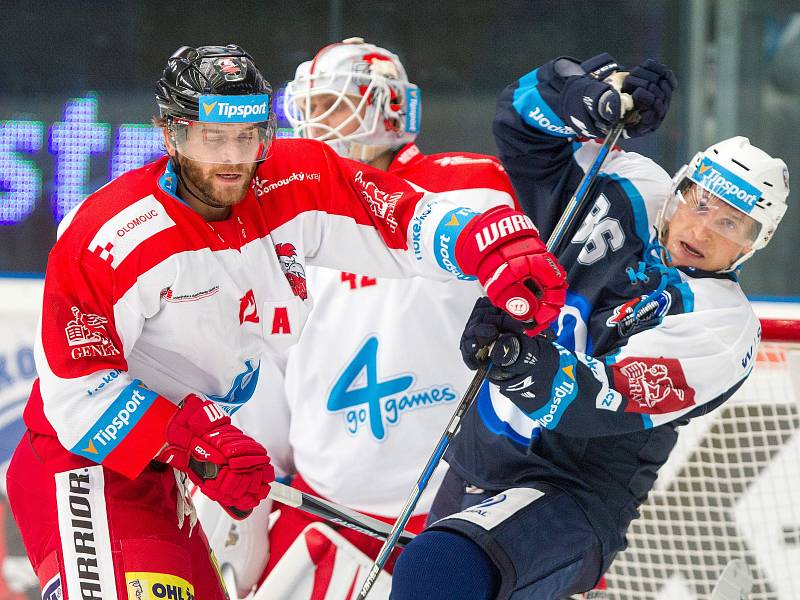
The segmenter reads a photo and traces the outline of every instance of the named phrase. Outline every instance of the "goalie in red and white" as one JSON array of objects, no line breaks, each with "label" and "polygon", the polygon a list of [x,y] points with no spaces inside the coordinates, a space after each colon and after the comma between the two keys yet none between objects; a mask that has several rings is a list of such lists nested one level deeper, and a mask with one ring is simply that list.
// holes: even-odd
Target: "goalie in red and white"
[{"label": "goalie in red and white", "polygon": [[[380,278],[372,271],[347,272],[309,266],[305,276],[317,303],[287,362],[271,361],[273,368],[262,379],[256,395],[270,398],[270,403],[251,403],[235,417],[267,446],[277,466],[294,477],[291,485],[393,523],[471,378],[455,351],[464,322],[481,290],[477,283],[439,282]],[[285,110],[298,136],[323,140],[340,154],[406,179],[415,189],[435,192],[458,191],[472,211],[492,210],[497,219],[461,250],[470,255],[502,235],[516,236],[531,226],[525,215],[507,217],[515,203],[513,188],[497,158],[463,151],[425,155],[414,142],[420,125],[421,98],[419,89],[409,81],[402,63],[394,53],[355,38],[324,47],[313,59],[300,65],[285,94]],[[265,563],[269,576],[263,587],[264,594],[306,569],[306,580],[326,579],[327,569],[349,574],[338,594],[346,593],[359,563],[352,556],[375,558],[382,542],[345,528],[321,555],[318,542],[310,552],[304,529],[318,519],[283,505],[267,540],[265,506],[254,517],[236,525],[237,543],[230,542],[230,520],[216,523],[210,539],[221,563],[234,563],[241,594],[257,582]],[[419,532],[444,471],[441,466],[421,499],[407,529]],[[418,261],[423,248],[419,232],[431,215],[423,211],[410,222],[410,250]],[[565,288],[552,289],[540,304],[544,323],[554,317]],[[454,255],[445,247],[450,236],[447,225],[436,230],[444,267]],[[487,261],[480,268],[487,278],[501,265]],[[508,308],[525,310],[526,301],[518,294],[517,299]],[[201,520],[210,526],[214,517],[201,507]],[[296,539],[299,546],[289,551],[287,561],[279,560]],[[559,271],[544,261],[543,266],[558,279]],[[314,540],[329,528],[314,526]],[[355,546],[342,550],[342,540]]]}]

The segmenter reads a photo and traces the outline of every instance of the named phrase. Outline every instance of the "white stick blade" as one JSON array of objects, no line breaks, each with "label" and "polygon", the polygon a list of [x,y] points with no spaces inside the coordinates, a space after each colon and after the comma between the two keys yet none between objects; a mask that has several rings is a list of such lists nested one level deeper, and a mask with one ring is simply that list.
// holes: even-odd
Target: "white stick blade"
[{"label": "white stick blade", "polygon": [[300,507],[303,501],[301,492],[289,486],[280,483],[276,481],[270,484],[270,491],[268,497],[273,500],[295,508]]},{"label": "white stick blade", "polygon": [[723,571],[712,592],[710,600],[745,600],[748,596],[752,588],[753,582],[752,576],[744,561],[740,559],[736,559],[729,562]]}]

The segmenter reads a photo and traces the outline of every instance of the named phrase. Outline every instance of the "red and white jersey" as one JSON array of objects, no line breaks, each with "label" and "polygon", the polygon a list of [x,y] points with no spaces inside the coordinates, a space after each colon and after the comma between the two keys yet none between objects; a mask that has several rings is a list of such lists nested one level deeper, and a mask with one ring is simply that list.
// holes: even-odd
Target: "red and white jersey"
[{"label": "red and white jersey", "polygon": [[[251,188],[225,221],[207,222],[175,195],[177,180],[165,158],[124,175],[94,193],[64,219],[49,260],[44,287],[44,304],[35,355],[39,375],[24,417],[31,430],[57,435],[63,447],[133,478],[163,446],[165,424],[186,394],[197,393],[232,413],[251,397],[262,372],[260,361],[264,355],[282,356],[296,339],[312,306],[305,280],[308,263],[398,277],[419,275],[444,280],[466,277],[452,258],[454,240],[475,212],[460,206],[472,202],[473,194],[434,194],[418,191],[401,178],[340,158],[323,143],[306,140],[277,140],[269,158],[259,166]],[[484,205],[506,200],[507,193],[484,189]],[[418,235],[418,247],[410,247],[411,231]],[[336,329],[348,327],[343,319]]]},{"label": "red and white jersey", "polygon": [[[334,501],[371,514],[397,516],[473,375],[462,362],[458,346],[466,320],[482,290],[476,282],[466,285],[455,281],[441,282],[422,279],[386,279],[369,270],[353,272],[311,267],[307,271],[308,284],[317,301],[298,343],[290,352],[287,365],[263,362],[279,372],[275,376],[263,377],[255,394],[260,397],[237,414],[238,424],[265,444],[278,467],[287,472],[297,471],[314,491]],[[459,200],[477,213],[499,203],[514,206],[513,188],[502,166],[495,157],[465,153],[424,155],[411,143],[398,154],[388,171],[411,182],[416,188],[437,192],[458,190]],[[443,462],[420,500],[415,514],[427,512],[446,468]],[[412,252],[418,257],[421,250],[417,239],[419,222],[414,221],[410,229]],[[261,397],[272,399],[285,395],[285,404],[261,402]],[[280,371],[286,368],[284,390],[280,389]]]}]

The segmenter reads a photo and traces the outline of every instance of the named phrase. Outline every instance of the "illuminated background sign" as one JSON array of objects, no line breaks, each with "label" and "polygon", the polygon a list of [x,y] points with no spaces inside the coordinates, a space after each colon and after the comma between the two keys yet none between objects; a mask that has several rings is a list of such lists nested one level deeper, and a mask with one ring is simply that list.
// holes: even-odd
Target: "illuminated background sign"
[{"label": "illuminated background sign", "polygon": [[106,154],[110,155],[108,179],[116,177],[126,171],[149,162],[164,152],[160,131],[150,125],[136,124],[122,124],[112,133],[112,127],[106,123],[97,123],[98,101],[97,97],[88,96],[69,100],[64,107],[62,121],[53,123],[48,129],[44,122],[15,120],[0,122],[0,183],[4,197],[0,207],[0,225],[13,225],[21,223],[33,212],[42,197],[42,174],[33,157],[45,147],[54,156],[52,210],[55,221],[59,222],[67,212],[83,199],[90,190],[89,185],[90,158],[94,155]]},{"label": "illuminated background sign", "polygon": [[[152,161],[164,153],[161,130],[146,123],[123,123],[116,125],[99,121],[102,96],[91,93],[69,100],[62,107],[59,119],[49,124],[42,120],[19,118],[0,121],[0,272],[44,272],[47,254],[55,238],[56,227],[66,214],[89,194],[123,173]],[[281,91],[275,96],[274,108],[280,124],[284,124]],[[290,130],[282,127],[278,136],[289,135]]]}]

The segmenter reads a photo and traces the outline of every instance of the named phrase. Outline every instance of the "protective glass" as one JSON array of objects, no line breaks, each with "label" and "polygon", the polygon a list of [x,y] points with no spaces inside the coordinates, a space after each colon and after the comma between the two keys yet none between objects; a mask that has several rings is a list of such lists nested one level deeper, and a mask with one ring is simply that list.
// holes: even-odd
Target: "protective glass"
[{"label": "protective glass", "polygon": [[361,140],[377,131],[380,114],[379,110],[368,110],[378,98],[375,81],[371,80],[365,85],[359,87],[352,74],[322,73],[294,80],[288,84],[284,98],[284,106],[287,118],[294,129],[296,136],[324,141],[349,140]]},{"label": "protective glass", "polygon": [[688,215],[706,228],[734,243],[743,246],[752,246],[759,236],[762,227],[760,223],[751,217],[700,186],[686,176],[678,185],[673,195],[668,199],[664,214],[665,222],[669,223],[678,211],[684,216]]},{"label": "protective glass", "polygon": [[218,123],[193,121],[182,119],[173,119],[170,125],[171,140],[177,151],[187,158],[198,162],[220,164],[245,164],[260,161],[266,158],[274,136],[276,125],[274,115],[269,121],[253,123]]}]

